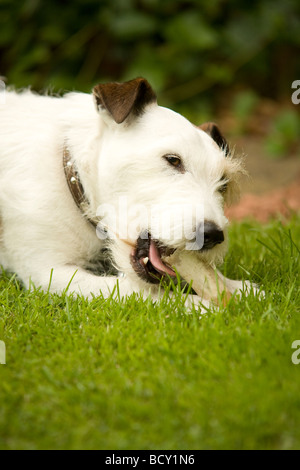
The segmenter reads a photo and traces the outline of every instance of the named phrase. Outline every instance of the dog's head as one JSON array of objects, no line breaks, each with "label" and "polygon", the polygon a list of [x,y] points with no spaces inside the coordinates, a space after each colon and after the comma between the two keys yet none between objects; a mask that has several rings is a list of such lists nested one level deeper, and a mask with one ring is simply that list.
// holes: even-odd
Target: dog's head
[{"label": "dog's head", "polygon": [[242,170],[240,162],[231,156],[227,142],[215,123],[206,123],[197,128],[182,116],[170,110],[157,105],[155,94],[146,79],[139,78],[125,83],[98,84],[93,90],[97,107],[102,119],[98,169],[98,199],[102,202],[97,214],[103,217],[102,222],[112,237],[114,245],[113,250],[115,260],[121,270],[129,273],[133,270],[141,278],[149,282],[159,282],[164,274],[174,275],[173,271],[162,259],[177,249],[194,249],[195,255],[213,264],[220,261],[225,254],[227,242],[226,230],[228,222],[224,214],[224,205],[238,195],[237,176]]}]

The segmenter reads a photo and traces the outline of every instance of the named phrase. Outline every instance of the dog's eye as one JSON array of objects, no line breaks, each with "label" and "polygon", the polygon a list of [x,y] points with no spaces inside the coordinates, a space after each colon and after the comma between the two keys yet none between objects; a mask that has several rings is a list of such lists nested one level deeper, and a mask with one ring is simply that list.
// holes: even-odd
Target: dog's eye
[{"label": "dog's eye", "polygon": [[182,163],[181,158],[175,155],[165,155],[164,159],[165,158],[169,164],[179,169],[182,169]]},{"label": "dog's eye", "polygon": [[220,186],[218,188],[218,192],[222,194],[224,194],[226,191],[228,187],[228,181],[226,179],[222,179],[220,182]]}]

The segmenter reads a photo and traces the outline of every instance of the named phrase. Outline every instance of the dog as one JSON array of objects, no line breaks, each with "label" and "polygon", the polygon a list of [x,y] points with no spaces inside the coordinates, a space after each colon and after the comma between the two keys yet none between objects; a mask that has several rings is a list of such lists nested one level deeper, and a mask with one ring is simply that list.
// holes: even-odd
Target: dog
[{"label": "dog", "polygon": [[[207,123],[197,127],[172,110],[158,106],[156,94],[145,78],[138,78],[124,83],[106,83],[95,86],[91,94],[71,92],[62,97],[39,95],[29,90],[6,92],[5,102],[0,107],[0,263],[4,269],[16,273],[27,289],[32,284],[48,291],[61,293],[68,287],[69,292],[90,297],[102,294],[105,298],[114,293],[124,297],[135,292],[156,301],[162,295],[164,280],[178,278],[176,270],[164,260],[175,252],[190,250],[200,266],[215,266],[222,262],[227,249],[227,231],[228,221],[224,214],[224,206],[238,195],[238,176],[243,171],[240,161],[231,155],[226,141],[215,123]],[[247,281],[231,281],[218,273],[228,292],[249,291],[251,284]],[[212,300],[207,296],[191,293],[187,300],[196,306]],[[190,216],[186,217],[186,209],[190,208]],[[202,216],[195,216],[198,207]]]}]

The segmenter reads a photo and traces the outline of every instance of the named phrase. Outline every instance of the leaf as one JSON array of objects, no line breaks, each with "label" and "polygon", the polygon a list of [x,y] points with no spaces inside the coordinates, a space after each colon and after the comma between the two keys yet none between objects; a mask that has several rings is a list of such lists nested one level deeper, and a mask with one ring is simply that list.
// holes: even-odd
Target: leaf
[{"label": "leaf", "polygon": [[132,40],[136,38],[140,38],[151,34],[155,32],[156,27],[156,23],[155,18],[143,13],[139,12],[129,11],[128,13],[124,13],[118,16],[116,16],[110,26],[111,31],[117,38],[125,40]]},{"label": "leaf", "polygon": [[180,15],[175,16],[166,26],[165,34],[167,39],[181,48],[189,50],[197,50],[197,51],[214,48],[218,43],[218,36],[214,29],[209,26],[209,24],[204,21],[201,16],[194,11],[190,11]]}]

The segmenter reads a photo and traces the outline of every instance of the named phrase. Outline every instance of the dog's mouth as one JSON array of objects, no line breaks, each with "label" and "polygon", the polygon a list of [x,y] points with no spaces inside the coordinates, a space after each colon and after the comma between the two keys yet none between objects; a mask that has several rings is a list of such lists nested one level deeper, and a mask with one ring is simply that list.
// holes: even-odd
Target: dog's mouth
[{"label": "dog's mouth", "polygon": [[143,232],[137,240],[136,245],[132,252],[130,257],[132,266],[137,275],[145,281],[151,283],[156,284],[160,283],[162,279],[172,278],[176,278],[176,274],[168,264],[163,261],[162,257],[169,256],[174,253],[175,249],[162,245],[159,241],[152,239],[150,234],[147,232]]}]

